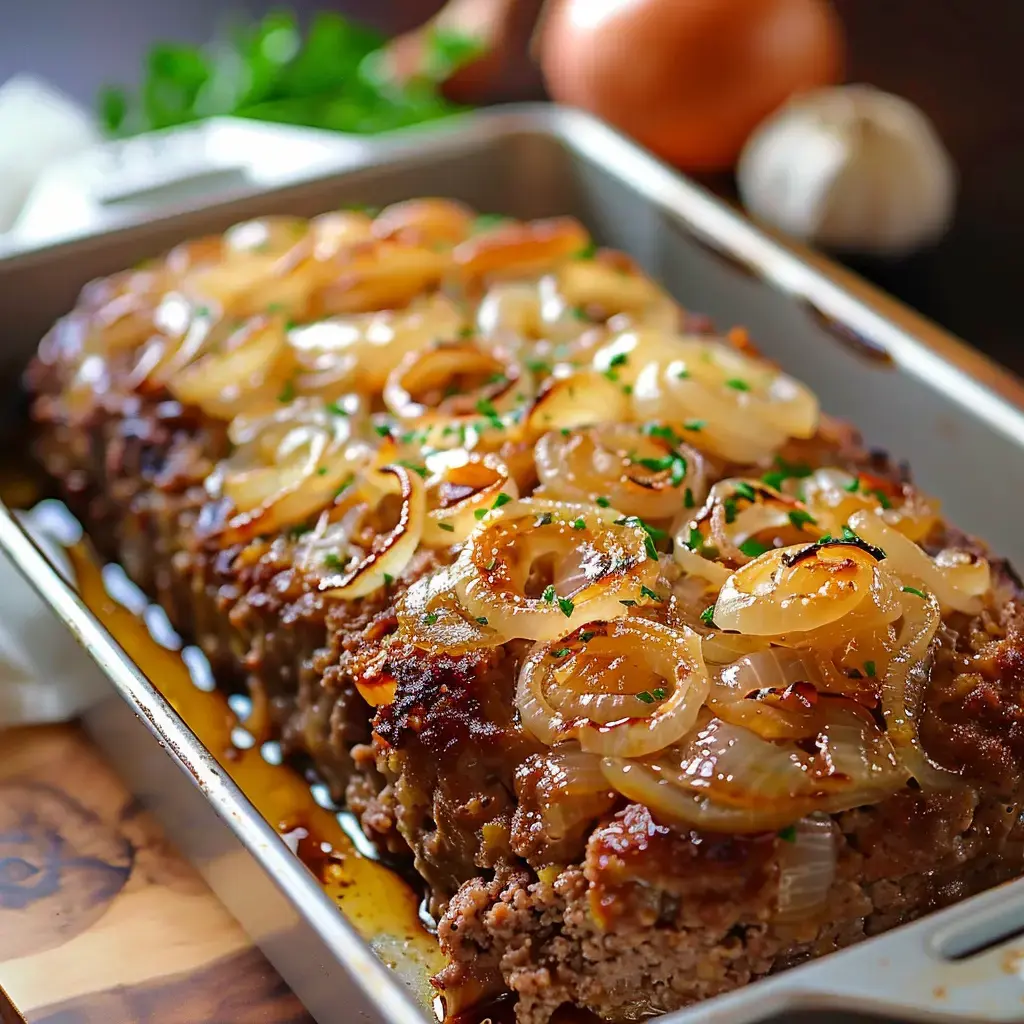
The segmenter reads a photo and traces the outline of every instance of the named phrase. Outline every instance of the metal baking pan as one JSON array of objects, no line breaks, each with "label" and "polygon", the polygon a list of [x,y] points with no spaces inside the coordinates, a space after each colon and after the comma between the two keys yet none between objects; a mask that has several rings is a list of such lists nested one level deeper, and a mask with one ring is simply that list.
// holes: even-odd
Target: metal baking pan
[{"label": "metal baking pan", "polygon": [[[96,222],[94,233],[0,259],[1,372],[13,379],[52,320],[68,309],[86,280],[133,264],[191,235],[221,230],[242,218],[269,213],[309,215],[352,202],[378,205],[416,195],[445,195],[526,219],[565,213],[581,217],[600,241],[627,250],[688,308],[710,315],[719,326],[746,325],[763,351],[815,388],[825,409],[862,427],[868,441],[912,462],[921,486],[940,496],[951,519],[1017,562],[1024,553],[1015,510],[1024,496],[1024,385],[947,334],[819,257],[784,246],[611,130],[586,116],[548,106],[522,106],[473,115],[444,126],[340,146],[332,165],[284,175],[269,189],[231,184],[217,199],[176,198],[142,220],[119,209],[115,223]],[[88,729],[321,1024],[341,1024],[357,1020],[410,1024],[425,1019],[420,1010],[182,721],[103,629],[6,510],[0,509],[0,546],[106,673],[111,695],[84,716]],[[666,1023],[840,1020],[840,1013],[874,1014],[904,1020],[1008,1021],[1024,1019],[1024,937],[1024,882],[1019,880],[855,947],[664,1018]],[[16,426],[17,403],[8,402],[8,427]]]}]

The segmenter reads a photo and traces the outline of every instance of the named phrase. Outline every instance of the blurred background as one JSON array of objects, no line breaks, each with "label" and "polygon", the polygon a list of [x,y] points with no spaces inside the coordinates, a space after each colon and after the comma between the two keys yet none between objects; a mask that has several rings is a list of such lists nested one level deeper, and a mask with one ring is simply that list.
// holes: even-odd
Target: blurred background
[{"label": "blurred background", "polygon": [[[1024,36],[1024,4],[1019,0],[834,0],[846,47],[846,82],[866,82],[911,101],[929,118],[952,157],[960,181],[954,221],[940,241],[910,256],[845,256],[851,266],[1005,364],[1024,373],[1024,348],[1018,339],[1018,296],[1024,234],[1024,65],[1018,49]],[[201,44],[237,25],[286,8],[304,24],[318,11],[329,9],[391,34],[413,30],[442,6],[437,0],[299,0],[287,5],[235,0],[37,0],[7,0],[0,37],[0,83],[18,73],[30,72],[94,109],[101,88],[114,82],[138,87],[147,57],[157,40]],[[489,101],[543,97],[545,84],[525,45],[528,31],[496,77],[474,100]],[[727,174],[704,175],[713,186],[731,195],[732,178]],[[522,20],[533,21],[540,0],[518,0]]]}]

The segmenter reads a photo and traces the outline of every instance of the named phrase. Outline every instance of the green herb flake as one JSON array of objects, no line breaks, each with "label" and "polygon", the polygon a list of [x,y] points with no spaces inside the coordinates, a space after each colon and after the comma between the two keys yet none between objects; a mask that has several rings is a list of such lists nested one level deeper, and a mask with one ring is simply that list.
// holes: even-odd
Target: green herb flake
[{"label": "green herb flake", "polygon": [[622,599],[618,602],[626,607],[633,607],[637,604],[636,600],[630,599]]},{"label": "green herb flake", "polygon": [[685,367],[676,371],[675,375],[677,379],[686,379],[690,377],[689,371]]},{"label": "green herb flake", "polygon": [[724,510],[726,523],[731,525],[736,519],[738,510],[736,500],[730,496],[722,500],[722,505]]},{"label": "green herb flake", "polygon": [[285,404],[292,402],[295,398],[296,392],[294,381],[288,380],[284,385],[277,397],[278,402]]},{"label": "green herb flake", "polygon": [[492,558],[485,567],[485,571],[491,571],[495,569],[496,565],[496,558]]},{"label": "green herb flake", "polygon": [[581,643],[586,643],[593,639],[597,634],[596,632],[592,631],[584,631],[579,634],[579,639]]},{"label": "green herb flake", "polygon": [[574,603],[572,599],[566,598],[559,598],[557,602],[559,607],[563,614],[568,618],[572,616],[574,609]]},{"label": "green herb flake", "polygon": [[858,477],[854,477],[848,484],[844,485],[844,490],[850,493],[854,493],[858,491],[860,487],[860,481]]},{"label": "green herb flake", "polygon": [[374,430],[377,435],[383,438],[387,438],[391,436],[392,429],[390,425],[384,424],[378,424],[374,426]]},{"label": "green herb flake", "polygon": [[574,530],[582,530],[586,528],[586,523],[584,517],[581,516],[574,520],[571,525]]},{"label": "green herb flake", "polygon": [[614,368],[628,364],[628,354],[620,352],[613,355],[609,361],[609,366]]},{"label": "green herb flake", "polygon": [[511,219],[501,214],[491,213],[477,215],[473,223],[472,229],[474,233],[480,233],[495,229]]},{"label": "green herb flake", "polygon": [[865,673],[870,678],[876,677],[876,663],[873,661],[866,661],[864,667]]},{"label": "green herb flake", "polygon": [[795,509],[788,512],[788,518],[791,524],[797,529],[801,529],[806,525],[816,525],[816,519],[807,511],[800,509]]},{"label": "green herb flake", "polygon": [[791,825],[777,831],[777,836],[785,842],[794,843],[796,840],[796,825]]},{"label": "green herb flake", "polygon": [[757,500],[757,495],[753,487],[748,483],[744,481],[740,481],[734,485],[734,493],[747,500],[753,502]]},{"label": "green herb flake", "polygon": [[614,383],[618,382],[619,378],[618,373],[612,369],[608,369],[603,372],[603,376],[610,381]]},{"label": "green herb flake", "polygon": [[427,466],[415,463],[409,460],[397,460],[397,464],[411,471],[416,473],[422,478],[426,478],[428,474]]},{"label": "green herb flake", "polygon": [[700,616],[701,622],[707,626],[714,626],[713,618],[715,609],[715,605],[710,605],[701,612]]},{"label": "green herb flake", "polygon": [[892,509],[893,505],[887,496],[880,489],[876,489],[871,492],[877,499],[884,510]]},{"label": "green herb flake", "polygon": [[704,541],[703,535],[698,528],[691,525],[687,539],[684,543],[687,548],[692,551],[698,551],[703,547]]},{"label": "green herb flake", "polygon": [[316,475],[321,476],[325,476],[328,471],[328,467],[319,467],[316,471]]},{"label": "green herb flake", "polygon": [[475,621],[480,625],[484,626],[488,625],[488,618],[482,616],[480,617],[476,617]]},{"label": "green herb flake", "polygon": [[595,500],[597,505],[603,508],[609,508],[611,505],[611,501],[606,497],[602,496],[598,496]]},{"label": "green herb flake", "polygon": [[325,406],[326,410],[333,415],[344,417],[348,417],[349,415],[348,411],[337,401],[326,402]]},{"label": "green herb flake", "polygon": [[488,513],[489,509],[479,508],[474,511],[474,518],[478,521],[482,520]]},{"label": "green herb flake", "polygon": [[324,556],[323,561],[324,566],[331,569],[340,570],[343,566],[342,559],[337,554],[329,553]]},{"label": "green herb flake", "polygon": [[574,259],[581,260],[593,260],[597,252],[597,245],[591,240],[590,242],[575,254]]},{"label": "green herb flake", "polygon": [[458,330],[458,337],[465,339],[470,338],[474,336],[474,329],[470,326],[464,326]]},{"label": "green herb flake", "polygon": [[747,392],[751,390],[751,387],[749,383],[739,378],[733,378],[726,381],[728,387],[741,392]]},{"label": "green herb flake", "polygon": [[394,581],[394,575],[387,573],[382,574],[385,586],[390,586]]},{"label": "green herb flake", "polygon": [[646,704],[653,704],[655,701],[655,697],[651,692],[644,690],[635,694],[636,698]]},{"label": "green herb flake", "polygon": [[632,395],[633,391],[633,386],[629,384],[624,384],[621,389],[624,395],[628,396]]},{"label": "green herb flake", "polygon": [[550,512],[543,512],[535,519],[535,525],[537,528],[549,525],[553,522],[553,514]]},{"label": "green herb flake", "polygon": [[424,622],[428,625],[432,625],[436,623],[439,617],[438,613],[426,613],[423,617]]},{"label": "green herb flake", "polygon": [[557,658],[563,658],[567,656],[570,652],[570,648],[564,647],[556,650],[552,652],[552,657]]},{"label": "green herb flake", "polygon": [[913,594],[924,600],[928,600],[928,595],[923,591],[917,588],[905,586],[901,589],[905,592]]},{"label": "green herb flake", "polygon": [[578,306],[571,309],[571,314],[575,320],[582,321],[587,321],[588,317],[584,309]]},{"label": "green herb flake", "polygon": [[541,600],[547,603],[553,603],[556,595],[555,589],[553,585],[548,585],[542,593]]},{"label": "green herb flake", "polygon": [[662,457],[648,457],[631,460],[637,464],[654,472],[661,472],[670,469],[673,463],[673,456],[667,455]]},{"label": "green herb flake", "polygon": [[533,373],[542,374],[549,374],[552,369],[552,365],[548,362],[541,360],[527,360],[525,364],[528,369]]},{"label": "green herb flake", "polygon": [[495,499],[491,507],[492,510],[496,510],[509,503],[513,500],[510,495],[502,491]]},{"label": "green herb flake", "polygon": [[686,488],[684,495],[684,507],[688,509],[694,508],[696,504],[693,493],[691,488]]},{"label": "green herb flake", "polygon": [[337,497],[354,484],[355,478],[353,474],[349,474],[339,486],[334,496]]},{"label": "green herb flake", "polygon": [[312,528],[308,525],[297,525],[287,529],[287,536],[291,539],[297,539],[310,532]]},{"label": "green herb flake", "polygon": [[739,546],[739,550],[748,557],[752,558],[756,558],[768,551],[772,549],[770,545],[765,544],[755,538],[750,538],[744,542]]},{"label": "green herb flake", "polygon": [[454,532],[456,528],[452,524],[445,522],[438,522],[438,528],[444,531],[449,532]]},{"label": "green herb flake", "polygon": [[700,432],[706,425],[706,420],[692,419],[684,422],[683,425],[684,429],[693,432]]},{"label": "green herb flake", "polygon": [[655,591],[645,585],[641,585],[641,594],[646,597],[656,602],[661,603],[665,601],[664,597],[660,595]]}]

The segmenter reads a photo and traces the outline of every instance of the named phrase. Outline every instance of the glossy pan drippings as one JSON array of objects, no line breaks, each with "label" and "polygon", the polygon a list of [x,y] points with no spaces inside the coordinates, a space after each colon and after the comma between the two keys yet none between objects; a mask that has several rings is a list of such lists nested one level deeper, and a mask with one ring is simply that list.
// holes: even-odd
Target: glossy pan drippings
[{"label": "glossy pan drippings", "polygon": [[451,965],[436,979],[451,1014],[510,988],[523,1024],[542,1024],[561,1003],[578,1003],[612,1020],[676,1008],[876,932],[1019,873],[1021,608],[1016,577],[942,519],[938,506],[883,457],[863,451],[855,432],[822,416],[809,389],[760,357],[744,331],[714,336],[622,254],[599,249],[572,218],[520,223],[426,198],[383,209],[248,222],[86,287],[75,309],[48,334],[30,371],[40,457],[92,534],[204,649],[224,683],[243,681],[266,707],[287,750],[307,755],[381,848],[410,861],[425,883]]}]

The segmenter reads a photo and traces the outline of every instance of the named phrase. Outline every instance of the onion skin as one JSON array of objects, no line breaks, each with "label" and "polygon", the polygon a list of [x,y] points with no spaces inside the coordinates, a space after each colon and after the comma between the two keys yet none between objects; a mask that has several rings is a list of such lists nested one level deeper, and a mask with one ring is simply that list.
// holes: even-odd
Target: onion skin
[{"label": "onion skin", "polygon": [[840,23],[828,4],[816,0],[563,0],[554,4],[546,17],[540,45],[541,62],[549,92],[557,101],[586,109],[625,131],[665,159],[685,169],[704,171],[727,169],[733,166],[748,136],[765,117],[795,93],[838,81],[843,71]]}]

